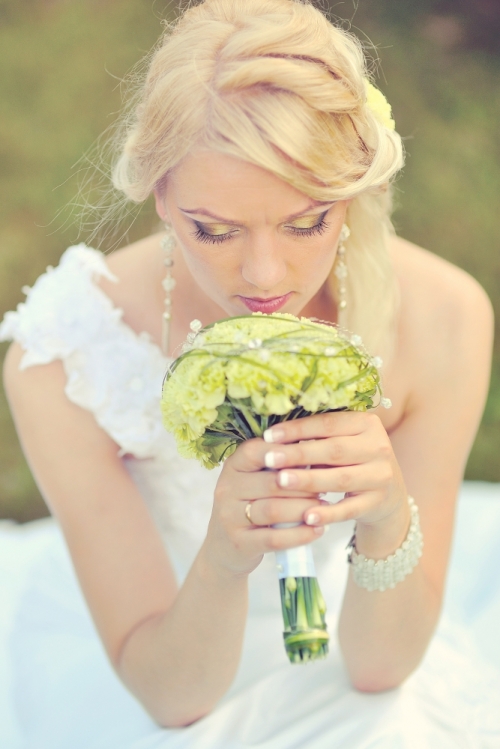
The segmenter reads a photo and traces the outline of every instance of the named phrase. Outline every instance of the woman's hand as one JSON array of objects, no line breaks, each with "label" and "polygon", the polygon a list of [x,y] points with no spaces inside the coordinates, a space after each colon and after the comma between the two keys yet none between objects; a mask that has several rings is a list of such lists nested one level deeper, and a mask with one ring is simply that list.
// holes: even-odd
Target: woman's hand
[{"label": "woman's hand", "polygon": [[[395,548],[405,535],[409,519],[405,484],[388,436],[376,414],[355,412],[333,412],[282,423],[267,431],[266,441],[256,439],[244,442],[226,462],[216,488],[213,511],[206,542],[206,549],[213,564],[232,574],[248,574],[259,564],[264,553],[310,543],[322,533],[326,524],[357,519],[359,533],[374,532],[382,541],[386,536],[389,549]],[[322,500],[322,495],[327,492],[345,492],[345,498],[333,506]],[[269,527],[275,524],[288,522],[302,523],[297,527],[286,529]],[[244,511],[250,502],[251,524]],[[399,540],[394,544],[395,532]]]},{"label": "woman's hand", "polygon": [[[320,507],[322,502],[319,491],[281,487],[276,478],[280,475],[275,471],[266,470],[266,456],[270,451],[269,445],[261,439],[256,438],[242,443],[231,457],[227,459],[216,487],[212,515],[204,547],[205,558],[218,570],[231,575],[248,574],[257,567],[265,553],[295,547],[311,542],[324,532],[324,527],[311,527],[304,523],[304,516],[314,508]],[[296,527],[282,529],[269,527],[278,523],[299,523]],[[246,509],[249,504],[251,523],[247,517]],[[296,462],[292,465],[303,465]]]},{"label": "woman's hand", "polygon": [[[379,418],[374,413],[356,412],[331,412],[285,422],[275,426],[266,433],[265,438],[270,445],[265,457],[266,466],[279,470],[275,477],[278,485],[291,491],[316,493],[331,492],[345,492],[345,498],[334,505],[320,505],[306,508],[303,515],[304,522],[315,526],[352,519],[357,519],[358,526],[382,527],[401,511],[407,514],[407,494],[401,470],[395,457],[388,435]],[[311,466],[311,470],[296,469],[297,466]]]}]

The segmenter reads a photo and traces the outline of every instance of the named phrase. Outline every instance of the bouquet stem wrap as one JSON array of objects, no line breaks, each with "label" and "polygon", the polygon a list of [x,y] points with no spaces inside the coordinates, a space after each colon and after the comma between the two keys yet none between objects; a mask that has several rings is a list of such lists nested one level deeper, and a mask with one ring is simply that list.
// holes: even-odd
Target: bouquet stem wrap
[{"label": "bouquet stem wrap", "polygon": [[[286,314],[265,315],[257,313],[223,320],[203,328],[199,321],[192,321],[190,334],[181,354],[170,366],[164,382],[161,405],[165,427],[174,434],[180,455],[197,459],[207,468],[214,468],[231,455],[243,440],[262,437],[265,430],[280,422],[335,410],[366,410],[374,406],[374,396],[381,395],[377,359],[372,360],[361,346],[360,338],[341,331],[334,325]],[[278,553],[277,557],[284,624],[285,648],[291,662],[303,662],[326,656],[328,646],[325,621],[325,604],[318,585],[310,545]]]}]

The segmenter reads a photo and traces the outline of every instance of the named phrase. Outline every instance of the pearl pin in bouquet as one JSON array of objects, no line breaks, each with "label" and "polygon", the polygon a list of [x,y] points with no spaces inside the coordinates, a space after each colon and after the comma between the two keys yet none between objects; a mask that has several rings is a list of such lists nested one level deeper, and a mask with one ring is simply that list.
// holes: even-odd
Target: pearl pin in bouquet
[{"label": "pearl pin in bouquet", "polygon": [[[352,336],[331,324],[290,315],[254,313],[221,321],[203,328],[199,321],[193,321],[190,334],[181,355],[172,362],[164,381],[161,406],[165,428],[174,434],[179,452],[184,457],[197,459],[208,469],[214,468],[235,451],[240,442],[264,435],[266,430],[278,423],[327,411],[350,410],[364,411],[377,405],[389,406],[391,402],[381,397],[379,372],[380,360],[372,360],[362,347],[359,336]],[[307,545],[276,553],[284,624],[285,648],[291,662],[304,662],[323,657],[328,653],[328,635],[325,622],[326,609],[316,576],[311,546]]]}]

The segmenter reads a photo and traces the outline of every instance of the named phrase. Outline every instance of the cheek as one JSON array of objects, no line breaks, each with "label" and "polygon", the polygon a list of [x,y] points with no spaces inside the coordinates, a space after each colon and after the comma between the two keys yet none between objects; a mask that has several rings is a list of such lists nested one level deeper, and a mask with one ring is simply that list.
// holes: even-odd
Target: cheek
[{"label": "cheek", "polygon": [[305,250],[300,266],[296,267],[295,276],[304,295],[304,300],[311,300],[324,286],[332,272],[336,256],[336,248],[334,243],[332,248],[332,241],[322,237],[320,244],[313,249]]},{"label": "cheek", "polygon": [[190,237],[191,241],[181,242],[181,248],[184,260],[194,279],[206,290],[207,283],[216,286],[221,284],[230,277],[233,277],[237,269],[233,267],[234,259],[228,253],[223,251],[218,245],[193,244],[193,241]]},{"label": "cheek", "polygon": [[332,268],[336,255],[336,248],[331,239],[322,237],[318,243],[313,247],[305,248],[299,259],[296,267],[304,277],[315,281],[324,280]]}]

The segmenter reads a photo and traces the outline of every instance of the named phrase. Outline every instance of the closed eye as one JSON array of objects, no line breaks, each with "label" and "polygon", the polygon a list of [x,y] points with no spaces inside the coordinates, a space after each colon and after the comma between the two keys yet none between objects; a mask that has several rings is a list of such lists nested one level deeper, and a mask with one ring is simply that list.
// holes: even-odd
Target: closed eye
[{"label": "closed eye", "polygon": [[315,216],[304,216],[299,218],[295,221],[295,225],[291,224],[286,226],[286,229],[296,235],[303,236],[310,236],[314,234],[322,234],[329,226],[325,219],[329,209],[320,214]]},{"label": "closed eye", "polygon": [[[329,208],[317,216],[307,216],[297,219],[296,223],[302,222],[305,223],[315,220],[315,224],[302,226],[286,225],[285,228],[288,232],[296,236],[303,236],[307,237],[322,234],[328,229],[330,225],[325,219]],[[220,244],[231,239],[234,236],[238,234],[239,230],[235,229],[226,232],[214,233],[209,233],[201,222],[194,220],[196,231],[191,233],[197,241],[202,243],[215,244]]]},{"label": "closed eye", "polygon": [[324,220],[324,214],[320,221],[316,224],[310,227],[295,227],[291,226],[285,227],[294,234],[300,236],[311,236],[317,234],[319,235],[322,234],[329,228],[330,224]]},{"label": "closed eye", "polygon": [[203,227],[204,226],[195,220],[196,231],[191,233],[197,241],[204,243],[215,244],[219,244],[230,239],[233,235],[237,233],[237,230],[233,230],[228,232],[216,234],[212,234],[206,231]]}]

